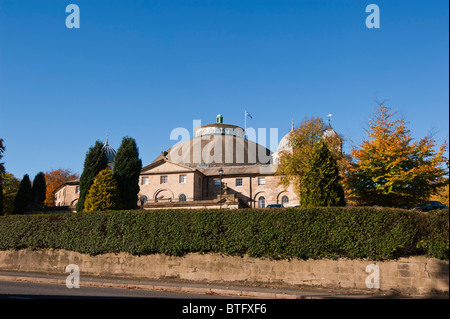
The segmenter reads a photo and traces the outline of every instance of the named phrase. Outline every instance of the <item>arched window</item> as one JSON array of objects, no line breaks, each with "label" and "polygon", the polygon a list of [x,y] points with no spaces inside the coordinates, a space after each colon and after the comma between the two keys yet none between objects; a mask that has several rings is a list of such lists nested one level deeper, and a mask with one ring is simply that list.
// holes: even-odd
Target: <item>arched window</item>
[{"label": "arched window", "polygon": [[179,201],[182,202],[186,201],[186,195],[185,194],[181,194],[179,197]]},{"label": "arched window", "polygon": [[289,199],[286,195],[282,197],[282,205],[283,207],[287,207],[289,203]]},{"label": "arched window", "polygon": [[260,198],[259,196],[258,203],[258,207],[261,208],[265,208],[265,197],[261,196]]}]

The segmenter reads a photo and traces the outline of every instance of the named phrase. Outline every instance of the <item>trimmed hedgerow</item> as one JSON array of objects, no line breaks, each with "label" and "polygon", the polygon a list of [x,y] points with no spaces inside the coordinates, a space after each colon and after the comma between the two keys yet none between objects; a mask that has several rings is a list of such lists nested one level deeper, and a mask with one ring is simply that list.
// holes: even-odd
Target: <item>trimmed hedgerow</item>
[{"label": "trimmed hedgerow", "polygon": [[288,208],[290,209],[198,210],[118,211],[89,213],[34,215],[17,215],[0,217],[0,250],[37,249],[64,249],[93,255],[111,252],[126,252],[136,255],[142,255],[160,253],[180,256],[190,252],[205,253],[211,252],[232,255],[245,255],[278,259],[301,258],[368,258],[374,260],[382,260],[421,254],[449,260],[448,210],[425,213],[395,209],[379,208]]}]

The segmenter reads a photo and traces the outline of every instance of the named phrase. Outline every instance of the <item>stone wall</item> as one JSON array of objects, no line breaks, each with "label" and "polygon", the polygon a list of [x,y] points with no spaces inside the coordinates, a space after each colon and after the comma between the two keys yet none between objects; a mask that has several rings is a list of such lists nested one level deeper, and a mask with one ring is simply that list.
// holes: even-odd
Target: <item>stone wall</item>
[{"label": "stone wall", "polygon": [[[396,291],[400,293],[417,295],[440,294],[449,295],[449,262],[422,256],[410,257],[392,261],[349,260],[345,259],[331,260],[275,260],[228,256],[217,254],[189,254],[182,257],[168,256],[161,254],[142,256],[135,256],[125,253],[92,256],[64,250],[44,250],[38,251],[20,250],[18,251],[0,251],[0,270],[13,270],[58,273],[64,273],[65,267],[70,264],[77,264],[82,275],[137,277],[151,279],[176,278],[195,281],[222,282],[274,283],[290,287],[297,286],[340,288],[364,290],[377,289],[381,291]],[[375,277],[377,268],[379,272],[378,282]]]}]

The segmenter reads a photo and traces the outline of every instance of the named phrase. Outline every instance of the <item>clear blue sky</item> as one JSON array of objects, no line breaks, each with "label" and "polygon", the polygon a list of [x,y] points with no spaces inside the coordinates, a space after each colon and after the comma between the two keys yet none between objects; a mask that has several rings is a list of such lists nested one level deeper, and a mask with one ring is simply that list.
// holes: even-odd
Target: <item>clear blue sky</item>
[{"label": "clear blue sky", "polygon": [[[218,112],[224,115],[224,122],[244,126],[244,109],[252,115],[246,125],[256,128],[279,128],[279,139],[289,131],[292,117],[298,125],[305,117],[333,115],[333,127],[347,139],[344,151],[363,140],[368,121],[376,107],[375,98],[385,100],[407,119],[414,138],[422,138],[434,129],[435,139],[440,143],[449,138],[449,13],[448,0],[417,1],[373,0],[368,1],[308,0],[285,1],[245,0],[161,1],[41,0],[0,0],[0,135],[7,147],[4,156],[6,169],[20,179],[26,172],[32,178],[40,171],[66,167],[81,174],[86,151],[98,139],[103,140],[108,133],[110,145],[117,150],[124,135],[136,138],[144,166],[176,142],[169,139],[171,130],[180,126],[192,130],[192,121],[198,119],[204,124],[213,123]],[[381,29],[367,29],[365,6],[373,2],[380,7]],[[80,29],[66,29],[66,5],[76,3],[80,9]]]}]

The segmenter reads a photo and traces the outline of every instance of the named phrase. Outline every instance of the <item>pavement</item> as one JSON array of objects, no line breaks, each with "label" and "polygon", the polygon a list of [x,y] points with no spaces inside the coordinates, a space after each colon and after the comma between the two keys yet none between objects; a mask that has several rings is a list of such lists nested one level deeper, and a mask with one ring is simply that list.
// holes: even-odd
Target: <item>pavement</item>
[{"label": "pavement", "polygon": [[[87,287],[135,289],[154,291],[185,293],[207,295],[218,295],[222,296],[264,299],[407,299],[416,298],[420,296],[404,296],[394,292],[382,292],[376,289],[372,292],[353,290],[304,287],[289,287],[272,284],[268,285],[264,284],[242,284],[193,282],[173,279],[150,280],[142,278],[104,277],[91,276],[80,274],[80,286]],[[57,274],[11,271],[0,271],[0,281],[6,281],[65,285],[68,274]]]}]

